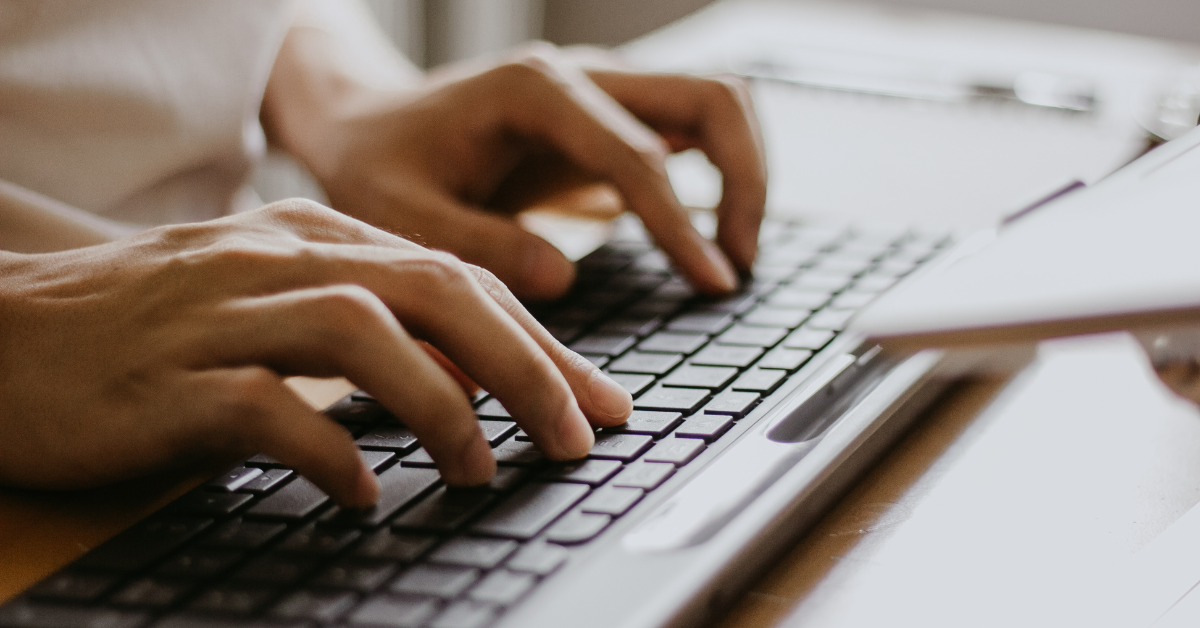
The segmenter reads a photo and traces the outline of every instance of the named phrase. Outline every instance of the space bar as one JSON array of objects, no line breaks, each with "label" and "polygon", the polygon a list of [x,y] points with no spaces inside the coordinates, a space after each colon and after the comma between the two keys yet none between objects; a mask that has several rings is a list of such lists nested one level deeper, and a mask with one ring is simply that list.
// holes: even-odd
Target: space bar
[{"label": "space bar", "polygon": [[471,531],[479,534],[527,540],[535,536],[552,521],[584,497],[589,489],[587,485],[563,483],[532,483],[516,492],[472,526]]}]

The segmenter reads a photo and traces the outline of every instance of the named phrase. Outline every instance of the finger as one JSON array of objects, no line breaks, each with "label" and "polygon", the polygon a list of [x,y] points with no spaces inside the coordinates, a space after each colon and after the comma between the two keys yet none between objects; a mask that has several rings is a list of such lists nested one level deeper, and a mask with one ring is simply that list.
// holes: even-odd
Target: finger
[{"label": "finger", "polygon": [[660,138],[593,83],[577,68],[555,62],[550,56],[533,54],[519,62],[506,65],[491,73],[492,83],[484,100],[493,100],[505,124],[524,136],[542,139],[586,169],[611,181],[660,246],[700,290],[712,293],[728,292],[737,286],[737,278],[729,262],[720,250],[696,231],[675,196],[666,175],[665,164],[666,148]]},{"label": "finger", "polygon": [[212,404],[211,409],[216,416],[213,424],[219,426],[217,438],[245,440],[256,450],[271,456],[292,467],[323,490],[341,505],[349,507],[370,507],[378,499],[379,487],[375,475],[363,462],[351,437],[344,428],[313,410],[286,387],[278,375],[259,366],[206,372],[199,376],[209,392],[206,396]]},{"label": "finger", "polygon": [[456,365],[443,354],[434,347],[428,343],[423,341],[416,341],[422,350],[432,359],[449,375],[454,379],[468,396],[474,396],[480,391],[480,387],[472,380]]},{"label": "finger", "polygon": [[413,431],[436,463],[446,483],[457,485],[477,485],[489,481],[496,467],[469,402],[458,384],[406,333],[380,299],[358,285],[336,285],[239,300],[213,315],[214,329],[202,340],[209,349],[212,360],[225,364],[264,364],[282,372],[322,376],[343,375],[371,394]]},{"label": "finger", "polygon": [[767,169],[762,137],[749,90],[744,81],[735,77],[698,77],[682,75],[657,75],[608,69],[588,71],[597,85],[633,114],[661,133],[674,137],[673,149],[700,148],[723,175],[722,197],[718,206],[718,243],[741,270],[749,270],[757,253],[757,237],[764,211],[766,195]]},{"label": "finger", "polygon": [[554,363],[567,381],[581,410],[594,426],[603,427],[619,425],[625,422],[632,411],[632,396],[587,359],[563,346],[525,309],[515,297],[493,274],[482,268],[472,267],[472,271],[483,288],[499,306],[522,327]]}]

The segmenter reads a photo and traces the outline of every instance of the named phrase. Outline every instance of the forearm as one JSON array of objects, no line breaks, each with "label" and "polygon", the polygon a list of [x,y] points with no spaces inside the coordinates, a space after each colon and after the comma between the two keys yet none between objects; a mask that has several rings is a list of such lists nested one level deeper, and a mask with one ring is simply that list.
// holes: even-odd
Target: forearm
[{"label": "forearm", "polygon": [[6,181],[0,181],[0,250],[30,253],[63,250],[103,243],[128,234],[124,226],[90,214]]}]

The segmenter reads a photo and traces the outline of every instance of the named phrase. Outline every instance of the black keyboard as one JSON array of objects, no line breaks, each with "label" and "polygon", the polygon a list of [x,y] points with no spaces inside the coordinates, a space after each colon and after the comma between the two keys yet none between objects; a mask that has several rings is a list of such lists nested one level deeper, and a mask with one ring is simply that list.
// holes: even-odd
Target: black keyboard
[{"label": "black keyboard", "polygon": [[530,308],[557,338],[605,370],[634,396],[635,412],[623,427],[600,430],[588,459],[567,463],[548,463],[497,401],[482,393],[474,400],[481,424],[500,466],[487,488],[450,489],[442,485],[432,461],[411,432],[366,394],[351,394],[326,412],[353,433],[368,464],[377,471],[382,489],[379,504],[370,512],[340,510],[315,486],[268,456],[256,456],[187,494],[0,607],[0,628],[226,628],[236,626],[271,628],[325,626],[476,628],[491,624],[637,503],[732,431],[749,412],[842,331],[852,314],[948,243],[945,237],[896,232],[859,232],[768,223],[754,277],[739,294],[721,299],[700,298],[672,268],[663,254],[641,239],[612,241],[580,261],[578,283],[566,299]]}]

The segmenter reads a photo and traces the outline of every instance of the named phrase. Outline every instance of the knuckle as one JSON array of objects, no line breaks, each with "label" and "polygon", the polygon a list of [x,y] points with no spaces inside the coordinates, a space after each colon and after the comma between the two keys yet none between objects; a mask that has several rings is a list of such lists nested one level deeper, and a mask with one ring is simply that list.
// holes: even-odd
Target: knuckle
[{"label": "knuckle", "polygon": [[278,377],[266,368],[251,367],[238,370],[225,379],[221,396],[221,418],[228,422],[241,425],[259,425],[271,416],[270,410],[273,406],[272,400],[279,384]]},{"label": "knuckle", "polygon": [[418,289],[429,294],[445,294],[468,290],[475,283],[474,276],[468,269],[466,264],[451,254],[440,252],[430,252],[429,254],[409,265],[408,271],[415,281]]},{"label": "knuckle", "polygon": [[362,286],[354,285],[337,285],[323,289],[316,299],[317,314],[321,325],[328,331],[356,331],[365,328],[376,329],[392,316],[390,311],[376,295]]},{"label": "knuckle", "polygon": [[749,88],[745,80],[737,76],[724,74],[701,79],[711,98],[716,101],[729,103],[740,107],[749,97]]},{"label": "knuckle", "polygon": [[329,220],[336,212],[314,201],[303,198],[289,198],[265,206],[262,210],[276,220],[287,223],[306,225]]}]

